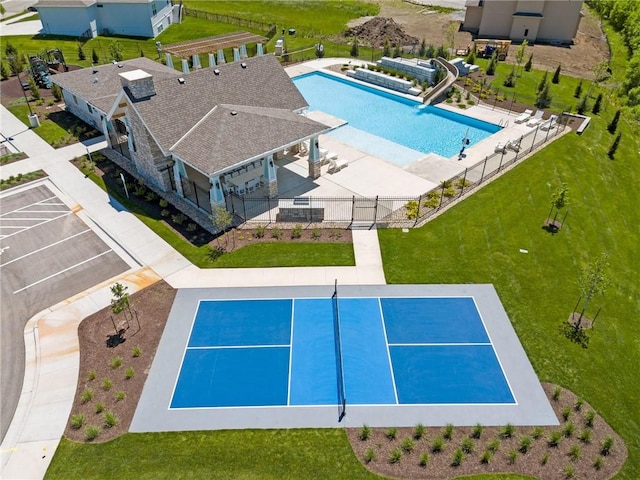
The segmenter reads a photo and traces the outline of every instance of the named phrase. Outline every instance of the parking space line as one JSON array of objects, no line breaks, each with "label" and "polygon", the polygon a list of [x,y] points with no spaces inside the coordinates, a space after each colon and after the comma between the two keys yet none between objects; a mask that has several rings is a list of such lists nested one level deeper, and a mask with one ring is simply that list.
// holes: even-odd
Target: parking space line
[{"label": "parking space line", "polygon": [[46,277],[35,282],[20,289],[13,292],[14,295],[34,286],[50,279],[56,276],[66,272],[75,268],[91,261],[113,251],[114,250],[110,249],[106,251],[92,257],[69,267]]},{"label": "parking space line", "polygon": [[[37,220],[41,221],[43,220],[47,220],[52,217],[28,217],[24,218],[16,217],[10,217],[8,218],[0,218],[0,222],[7,222],[16,220],[19,221],[30,221]],[[52,213],[56,213],[63,212],[63,211],[60,211],[56,212],[50,212]],[[66,213],[68,211],[64,211]]]},{"label": "parking space line", "polygon": [[[62,215],[56,216],[31,226],[26,227],[22,228],[23,229],[18,232],[12,233],[2,238],[7,238],[17,234],[31,229],[50,222],[69,215],[73,213],[74,212],[68,211]],[[4,227],[4,226],[1,228],[12,228],[10,227]]]},{"label": "parking space line", "polygon": [[[35,202],[32,203],[24,206],[17,209],[12,210],[8,212],[0,214],[0,217],[4,216],[8,214],[28,208],[35,205],[46,204],[45,202],[46,202],[55,198],[56,198],[54,194],[54,196]],[[61,205],[59,204],[54,204],[57,205]]]},{"label": "parking space line", "polygon": [[8,265],[14,262],[39,252],[67,241],[76,237],[83,234],[91,231],[91,229],[87,229],[77,233],[64,239],[60,240],[48,245],[16,258],[4,264],[0,264],[0,268]]}]

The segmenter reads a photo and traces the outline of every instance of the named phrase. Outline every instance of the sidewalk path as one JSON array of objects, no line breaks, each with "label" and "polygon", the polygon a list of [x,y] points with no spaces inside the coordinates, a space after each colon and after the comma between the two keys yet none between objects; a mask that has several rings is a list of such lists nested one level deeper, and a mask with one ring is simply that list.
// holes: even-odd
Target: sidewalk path
[{"label": "sidewalk path", "polygon": [[195,267],[129,212],[120,210],[111,203],[109,196],[70,164],[69,159],[104,148],[107,142],[102,138],[56,150],[51,147],[10,113],[5,107],[0,106],[0,130],[5,137],[13,137],[12,143],[30,158],[0,167],[0,178],[41,169],[45,170],[56,187],[76,203],[78,215],[94,223],[110,238],[142,266],[138,269],[130,270],[118,278],[96,286],[42,312],[30,319],[25,328],[26,365],[22,393],[11,425],[0,448],[0,479],[43,479],[63,432],[71,410],[79,369],[78,324],[86,317],[109,305],[112,297],[108,287],[116,281],[123,283],[133,293],[163,278],[174,288],[294,285],[331,285],[336,278],[340,284],[385,284],[377,230],[356,230],[352,231],[356,267],[317,267],[250,269],[200,269]]}]

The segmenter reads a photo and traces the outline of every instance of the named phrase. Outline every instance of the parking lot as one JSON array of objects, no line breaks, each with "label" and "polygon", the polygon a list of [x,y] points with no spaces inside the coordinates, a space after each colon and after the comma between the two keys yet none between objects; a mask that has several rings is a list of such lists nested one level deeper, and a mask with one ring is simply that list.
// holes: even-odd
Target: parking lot
[{"label": "parking lot", "polygon": [[130,266],[84,222],[47,185],[46,181],[29,188],[19,189],[14,193],[5,193],[0,199],[0,274],[1,278],[0,333],[1,360],[0,385],[3,401],[0,423],[2,427],[0,434],[4,436],[14,412],[21,389],[24,372],[24,343],[23,332],[26,322],[38,312],[128,270]]}]

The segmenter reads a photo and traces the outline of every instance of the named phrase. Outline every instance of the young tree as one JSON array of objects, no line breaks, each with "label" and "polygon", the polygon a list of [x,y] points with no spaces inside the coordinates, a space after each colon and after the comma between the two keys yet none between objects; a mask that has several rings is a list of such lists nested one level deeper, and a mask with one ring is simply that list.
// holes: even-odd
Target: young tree
[{"label": "young tree", "polygon": [[580,291],[584,301],[580,315],[575,325],[575,329],[579,329],[584,315],[593,297],[603,295],[610,283],[607,271],[609,266],[608,261],[608,254],[602,253],[596,260],[584,268],[578,280]]},{"label": "young tree", "polygon": [[393,57],[396,58],[400,57],[402,56],[402,52],[399,44],[396,44],[394,50]]},{"label": "young tree", "polygon": [[558,67],[556,69],[552,78],[552,83],[557,84],[559,83],[560,79],[561,66],[559,64]]},{"label": "young tree", "polygon": [[62,91],[60,86],[54,83],[51,89],[51,92],[53,96],[56,101],[61,101],[63,97]]},{"label": "young tree", "polygon": [[515,66],[513,66],[510,72],[502,84],[506,87],[515,87],[516,83],[516,79]]},{"label": "young tree", "polygon": [[[547,223],[555,227],[560,210],[567,206],[569,202],[568,195],[569,190],[565,182],[553,192],[551,199],[551,208],[547,219]],[[555,213],[553,221],[549,223],[549,219],[554,210],[555,208]]]},{"label": "young tree", "polygon": [[550,91],[549,83],[547,81],[539,93],[536,99],[535,105],[539,108],[547,108],[551,104],[552,98]]},{"label": "young tree", "polygon": [[8,57],[17,56],[18,54],[16,47],[11,44],[11,43],[7,41],[4,48],[5,54]]},{"label": "young tree", "polygon": [[548,76],[548,72],[546,70],[540,82],[538,83],[536,93],[539,94],[544,88],[547,83]]},{"label": "young tree", "polygon": [[29,87],[31,94],[32,98],[35,100],[40,100],[41,96],[41,94],[38,86],[35,80],[31,75],[28,80]]},{"label": "young tree", "polygon": [[495,51],[492,56],[486,71],[487,75],[494,75],[497,65],[498,61],[497,58],[497,54]]},{"label": "young tree", "polygon": [[[112,296],[110,307],[113,314],[117,315],[126,310],[132,317],[130,306],[129,295],[127,291],[128,287],[118,282],[111,286],[110,289]],[[112,317],[111,317],[114,328],[116,330],[116,334],[119,334],[116,324]],[[129,320],[125,313],[125,320],[128,326]]]},{"label": "young tree", "polygon": [[4,15],[6,12],[6,11],[5,7],[1,4],[0,5],[0,15]]},{"label": "young tree", "polygon": [[351,57],[353,57],[357,58],[359,54],[359,47],[357,37],[354,37],[353,40],[351,47],[350,54]]},{"label": "young tree", "polygon": [[524,66],[524,70],[528,72],[531,70],[532,66],[532,64],[533,54],[530,54],[528,59]]},{"label": "young tree", "polygon": [[592,109],[592,113],[595,114],[599,114],[601,108],[601,104],[603,96],[602,93],[599,93]]},{"label": "young tree", "polygon": [[2,80],[4,80],[8,79],[9,75],[9,72],[5,63],[4,62],[0,62],[0,76]]},{"label": "young tree", "polygon": [[526,53],[526,49],[528,45],[528,41],[526,39],[522,41],[522,42],[518,47],[516,51],[515,56],[516,62],[519,70],[521,65],[524,60],[525,55]]},{"label": "young tree", "polygon": [[99,57],[94,47],[92,50],[92,63],[95,64],[99,63]]},{"label": "young tree", "polygon": [[617,125],[620,117],[621,111],[617,110],[611,122],[608,124],[607,129],[609,133],[614,134],[617,128]]},{"label": "young tree", "polygon": [[391,46],[390,42],[388,38],[385,38],[385,40],[383,50],[383,56],[386,57],[390,57],[391,55]]},{"label": "young tree", "polygon": [[580,97],[582,93],[582,79],[581,79],[578,84],[574,92],[574,98],[580,98]]},{"label": "young tree", "polygon": [[123,57],[121,43],[116,40],[115,40],[110,43],[109,47],[109,51],[112,59],[113,60],[117,62],[122,61]]},{"label": "young tree", "polygon": [[419,57],[425,58],[427,49],[426,41],[423,37],[419,50]]},{"label": "young tree", "polygon": [[449,47],[451,51],[455,53],[455,44],[456,34],[460,28],[460,24],[456,22],[451,22],[447,29],[447,35],[448,47]]},{"label": "young tree", "polygon": [[83,61],[86,59],[86,56],[84,52],[83,47],[81,43],[79,43],[78,46],[78,53],[77,51],[78,56],[78,60]]},{"label": "young tree", "polygon": [[[218,245],[220,246],[220,238],[233,223],[233,216],[225,207],[221,206],[215,206],[213,210],[211,217],[213,224],[216,229],[220,234],[217,238]],[[226,242],[225,245],[226,248]]]},{"label": "young tree", "polygon": [[587,95],[584,95],[581,99],[576,108],[577,112],[579,115],[583,115],[588,108],[588,99]]},{"label": "young tree", "polygon": [[440,46],[439,46],[436,52],[436,56],[439,57],[441,57],[446,59],[448,58],[447,49],[446,50],[445,46],[442,45]]},{"label": "young tree", "polygon": [[465,61],[470,64],[475,64],[476,60],[476,54],[475,50],[472,49],[467,56]]},{"label": "young tree", "polygon": [[619,133],[614,140],[608,152],[608,157],[613,160],[616,151],[619,145],[621,138],[621,134]]}]

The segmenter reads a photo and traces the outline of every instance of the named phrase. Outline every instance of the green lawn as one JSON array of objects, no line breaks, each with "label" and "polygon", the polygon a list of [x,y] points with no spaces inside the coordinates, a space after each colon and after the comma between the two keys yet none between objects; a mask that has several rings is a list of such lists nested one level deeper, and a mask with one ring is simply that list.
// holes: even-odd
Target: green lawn
[{"label": "green lawn", "polygon": [[275,243],[265,243],[250,245],[221,257],[211,266],[220,268],[233,267],[247,268],[268,267],[319,266],[355,266],[355,260],[352,243]]}]

